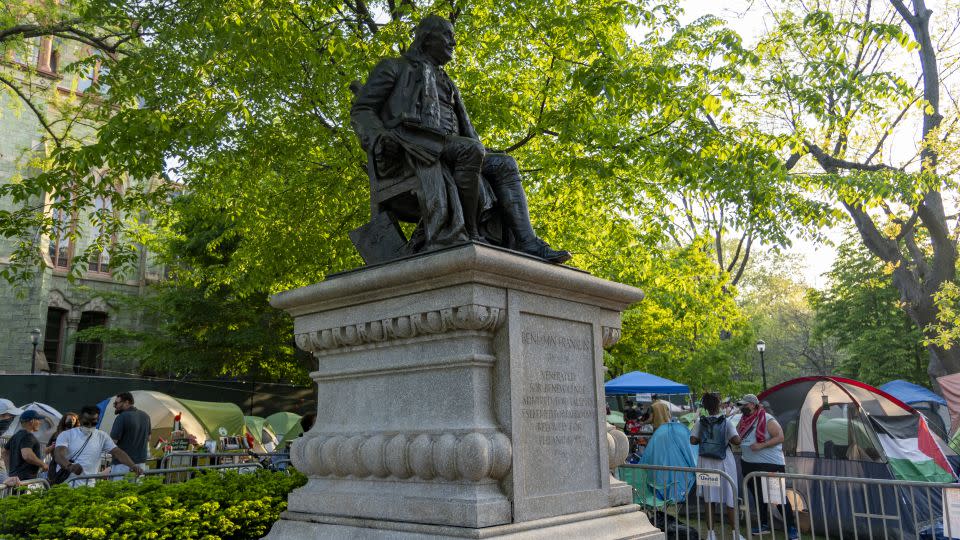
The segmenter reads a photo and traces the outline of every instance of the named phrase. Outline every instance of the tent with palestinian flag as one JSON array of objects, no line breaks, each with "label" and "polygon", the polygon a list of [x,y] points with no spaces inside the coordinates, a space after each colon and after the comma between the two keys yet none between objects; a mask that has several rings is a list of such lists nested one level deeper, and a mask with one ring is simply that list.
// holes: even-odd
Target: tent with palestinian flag
[{"label": "tent with palestinian flag", "polygon": [[[935,483],[953,483],[957,481],[955,471],[960,459],[941,437],[931,430],[924,416],[898,399],[876,388],[856,380],[837,377],[811,376],[791,380],[770,388],[757,396],[783,427],[785,439],[783,445],[788,471],[792,473],[831,476],[898,480]],[[885,504],[896,504],[901,495],[894,487],[883,487],[882,496],[872,499],[878,508],[841,508],[814,521],[832,521],[829,525],[833,530],[852,529],[870,531],[869,519],[849,520],[840,516],[875,514]],[[810,493],[797,493],[798,497],[819,500],[819,484],[810,484]],[[861,506],[860,498],[845,497],[840,493],[839,506]],[[917,518],[929,513],[925,500],[916,507]],[[939,501],[929,501],[932,509],[939,508]],[[833,489],[828,497],[834,498]]]}]

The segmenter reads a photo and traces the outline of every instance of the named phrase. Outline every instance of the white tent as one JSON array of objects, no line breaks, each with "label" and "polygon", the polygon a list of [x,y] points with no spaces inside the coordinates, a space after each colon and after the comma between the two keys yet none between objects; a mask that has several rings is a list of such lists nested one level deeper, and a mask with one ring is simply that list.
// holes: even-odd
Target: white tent
[{"label": "white tent", "polygon": [[[45,447],[49,439],[55,432],[62,416],[61,413],[51,406],[37,402],[18,407],[25,411],[30,410],[35,411],[43,417],[43,421],[39,430],[35,434],[35,438]],[[9,438],[20,430],[20,425],[19,416],[16,416],[2,436],[4,438]]]},{"label": "white tent", "polygon": [[[202,424],[186,407],[173,397],[160,392],[136,390],[131,392],[134,398],[134,406],[138,409],[147,413],[150,417],[152,430],[150,443],[153,447],[161,437],[168,441],[170,440],[175,416],[180,413],[182,429],[188,434],[195,436],[201,444],[209,437]],[[109,433],[116,418],[112,403],[108,403],[99,427]]]}]

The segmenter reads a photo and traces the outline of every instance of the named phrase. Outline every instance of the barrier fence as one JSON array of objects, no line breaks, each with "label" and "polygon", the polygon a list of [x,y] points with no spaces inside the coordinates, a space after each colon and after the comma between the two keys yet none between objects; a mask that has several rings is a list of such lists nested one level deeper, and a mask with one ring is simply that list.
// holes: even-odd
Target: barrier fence
[{"label": "barrier fence", "polygon": [[[241,473],[249,473],[263,468],[258,462],[253,461],[244,463],[234,463],[193,467],[154,469],[145,470],[141,477],[162,476],[164,483],[174,483],[189,480],[198,472],[202,472],[214,470],[235,470]],[[130,473],[105,473],[107,474],[84,475],[78,476],[68,479],[65,483],[73,487],[84,485],[93,485],[100,481],[107,480],[114,480],[137,481],[138,477]]]},{"label": "barrier fence", "polygon": [[[741,536],[741,508],[736,498],[737,482],[724,472],[711,469],[626,464],[618,468],[619,479],[633,486],[634,502],[643,508],[653,525],[665,532],[667,539],[690,540],[708,539],[713,540],[738,540]],[[702,490],[718,503],[707,504],[698,492]],[[728,489],[732,498],[733,506],[723,505],[721,501],[731,501],[729,497],[724,499],[723,495]]]},{"label": "barrier fence", "polygon": [[[135,482],[144,477],[162,476],[164,484],[187,481],[200,472],[216,470],[235,470],[241,474],[254,472],[264,468],[259,461],[249,461],[248,462],[173,468],[157,469],[147,469],[141,476],[137,476],[132,473],[110,473],[76,476],[71,478],[64,483],[72,487],[91,486],[99,482],[107,480]],[[33,479],[22,481],[16,485],[4,487],[0,485],[0,498],[38,491],[45,491],[51,487],[47,479]]]},{"label": "barrier fence", "polygon": [[[867,478],[823,476],[784,473],[752,472],[745,477],[739,490],[734,479],[720,471],[696,468],[643,465],[625,465],[618,468],[618,477],[633,487],[635,503],[642,507],[654,525],[663,531],[667,540],[736,539],[743,537],[767,540],[798,538],[815,540],[826,539],[942,540],[960,538],[960,485]],[[716,504],[707,505],[698,493],[712,487],[731,488],[738,496],[731,520]]]},{"label": "barrier fence", "polygon": [[796,527],[800,536],[804,538],[936,540],[960,537],[960,484],[949,484],[854,477],[834,477],[798,474],[757,472],[746,475],[743,482],[756,497],[749,497],[745,514],[747,531],[768,524],[774,539],[788,538],[787,527]]}]

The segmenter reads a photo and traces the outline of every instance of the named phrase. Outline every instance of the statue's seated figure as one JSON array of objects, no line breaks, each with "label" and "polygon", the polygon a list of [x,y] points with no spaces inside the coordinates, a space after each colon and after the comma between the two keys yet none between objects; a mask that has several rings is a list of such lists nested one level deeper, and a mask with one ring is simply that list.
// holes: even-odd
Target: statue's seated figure
[{"label": "statue's seated figure", "polygon": [[[442,68],[452,57],[456,43],[451,22],[437,16],[428,16],[416,27],[414,43],[402,57],[382,60],[371,72],[365,85],[353,87],[355,97],[351,112],[352,125],[369,157],[368,168],[371,181],[371,223],[351,235],[367,262],[381,262],[400,255],[472,241],[487,242],[523,252],[554,263],[562,263],[570,259],[570,252],[553,249],[539,238],[531,227],[525,194],[516,161],[507,154],[487,152],[470,122],[457,88]],[[409,242],[399,246],[394,242],[386,250],[371,249],[369,244],[391,244],[383,241],[383,234],[400,234],[395,219],[418,223]]]}]

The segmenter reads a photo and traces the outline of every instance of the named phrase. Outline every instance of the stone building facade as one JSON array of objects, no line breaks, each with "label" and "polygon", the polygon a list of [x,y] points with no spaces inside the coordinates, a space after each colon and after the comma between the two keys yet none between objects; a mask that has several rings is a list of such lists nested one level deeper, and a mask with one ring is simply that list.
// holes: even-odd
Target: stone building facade
[{"label": "stone building facade", "polygon": [[[52,238],[36,235],[31,239],[42,252],[47,267],[29,283],[13,285],[0,278],[0,374],[31,373],[33,353],[31,330],[38,329],[42,332],[36,369],[59,373],[118,375],[133,372],[134,366],[111,357],[109,348],[99,343],[77,342],[72,336],[80,330],[101,325],[131,328],[143,328],[142,316],[116,300],[118,295],[142,295],[150,282],[161,279],[162,269],[151,263],[149,254],[143,249],[135,275],[116,276],[112,274],[107,253],[102,251],[88,261],[87,270],[78,280],[68,281],[67,276],[73,257],[82,255],[93,239],[87,211],[71,215],[53,215],[58,233]],[[57,115],[55,101],[76,99],[93,90],[92,86],[100,75],[98,63],[75,73],[65,73],[64,66],[95,53],[70,42],[48,37],[28,40],[25,47],[0,46],[0,72],[19,81],[33,95],[33,102],[50,115]],[[0,182],[6,183],[32,174],[31,160],[46,150],[45,131],[35,115],[9,92],[0,94]],[[0,238],[0,271],[6,266],[19,240]],[[50,203],[57,194],[47,193],[42,200],[28,201],[29,205],[51,212]],[[0,210],[14,210],[14,202],[0,198]],[[83,232],[78,238],[69,238],[71,229]],[[109,208],[109,201],[100,200],[96,206]]]}]

